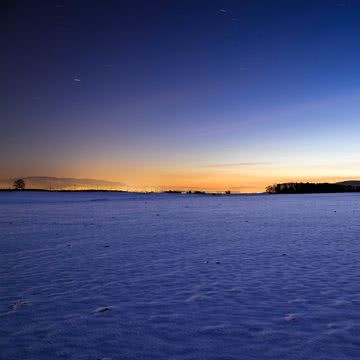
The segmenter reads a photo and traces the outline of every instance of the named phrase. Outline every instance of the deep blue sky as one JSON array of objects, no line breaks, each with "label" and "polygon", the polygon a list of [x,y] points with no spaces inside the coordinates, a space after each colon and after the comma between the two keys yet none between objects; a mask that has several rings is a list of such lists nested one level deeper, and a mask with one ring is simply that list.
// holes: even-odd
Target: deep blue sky
[{"label": "deep blue sky", "polygon": [[360,110],[360,2],[347,0],[307,1],[303,0],[199,1],[50,1],[14,1],[2,6],[1,37],[3,52],[1,59],[1,124],[0,143],[2,176],[48,175],[93,177],[125,181],[132,187],[162,186],[182,184],[190,186],[256,188],[271,180],[292,180],[306,177],[331,179],[360,176],[359,154]]}]

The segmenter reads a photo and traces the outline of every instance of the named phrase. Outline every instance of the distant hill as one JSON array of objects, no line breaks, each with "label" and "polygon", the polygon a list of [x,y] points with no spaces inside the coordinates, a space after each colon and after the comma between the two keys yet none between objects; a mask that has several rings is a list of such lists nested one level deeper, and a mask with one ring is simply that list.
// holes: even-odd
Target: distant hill
[{"label": "distant hill", "polygon": [[347,181],[339,182],[335,183],[338,185],[347,186],[360,187],[360,180],[349,180]]},{"label": "distant hill", "polygon": [[[76,190],[97,189],[102,190],[123,189],[126,187],[126,183],[95,179],[69,178],[64,178],[41,176],[32,176],[28,177],[23,177],[27,189],[41,189],[64,190]],[[14,179],[8,179],[0,181],[0,187],[5,188],[13,187],[12,186]]]}]

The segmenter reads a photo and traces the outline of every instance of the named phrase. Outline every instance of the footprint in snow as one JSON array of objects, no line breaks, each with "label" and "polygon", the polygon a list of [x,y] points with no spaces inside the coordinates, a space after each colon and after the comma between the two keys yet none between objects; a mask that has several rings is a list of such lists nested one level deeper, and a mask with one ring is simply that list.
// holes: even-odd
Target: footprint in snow
[{"label": "footprint in snow", "polygon": [[200,294],[195,294],[191,296],[184,301],[187,303],[192,303],[197,302],[201,301],[200,302],[208,300],[209,298],[208,296]]},{"label": "footprint in snow", "polygon": [[298,319],[298,315],[294,313],[290,313],[286,315],[285,318],[286,321],[293,321],[297,319]]},{"label": "footprint in snow", "polygon": [[13,311],[17,311],[18,310],[25,305],[29,304],[31,302],[24,300],[18,300],[16,301],[10,305],[10,307]]},{"label": "footprint in snow", "polygon": [[111,310],[111,307],[107,306],[103,307],[99,307],[96,309],[95,309],[94,313],[100,313],[107,312]]},{"label": "footprint in snow", "polygon": [[335,300],[333,303],[334,306],[338,307],[342,307],[351,305],[351,302],[343,299],[337,299],[339,300]]}]

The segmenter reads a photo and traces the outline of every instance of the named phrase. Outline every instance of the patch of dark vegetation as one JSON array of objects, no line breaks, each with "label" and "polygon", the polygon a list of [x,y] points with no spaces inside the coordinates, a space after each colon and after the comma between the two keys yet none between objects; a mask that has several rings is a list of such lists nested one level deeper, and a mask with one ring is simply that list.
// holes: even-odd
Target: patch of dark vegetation
[{"label": "patch of dark vegetation", "polygon": [[355,185],[339,183],[314,183],[306,182],[308,183],[297,182],[283,183],[275,184],[271,185],[266,188],[266,192],[270,194],[287,194],[326,193],[333,193],[356,192],[360,192],[360,185]]}]

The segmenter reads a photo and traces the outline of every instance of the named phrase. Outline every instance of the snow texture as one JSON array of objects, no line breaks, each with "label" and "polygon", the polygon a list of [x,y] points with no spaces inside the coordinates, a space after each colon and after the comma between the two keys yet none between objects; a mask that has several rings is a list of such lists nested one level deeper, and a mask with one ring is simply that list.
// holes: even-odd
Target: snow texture
[{"label": "snow texture", "polygon": [[107,193],[0,193],[0,358],[16,360],[69,359],[134,359],[279,360],[335,360],[360,359],[360,194],[223,196]]}]

